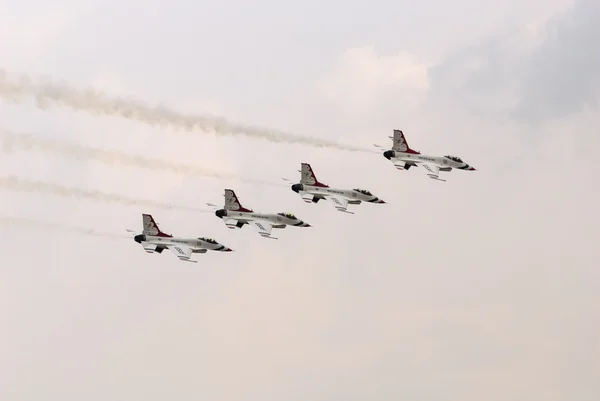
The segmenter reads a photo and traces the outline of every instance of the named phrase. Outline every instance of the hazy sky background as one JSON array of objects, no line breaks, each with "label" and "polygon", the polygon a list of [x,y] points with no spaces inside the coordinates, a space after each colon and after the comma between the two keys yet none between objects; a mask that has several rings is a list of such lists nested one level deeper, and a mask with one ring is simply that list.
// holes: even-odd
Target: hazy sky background
[{"label": "hazy sky background", "polygon": [[[427,154],[460,156],[479,171],[446,173],[447,183],[430,180],[421,169],[399,172],[379,154],[349,152],[154,127],[123,118],[100,116],[56,106],[41,111],[31,99],[19,105],[0,97],[0,129],[198,166],[217,172],[276,182],[282,177],[298,180],[301,161],[311,163],[320,181],[336,187],[365,188],[387,201],[386,205],[361,204],[352,216],[340,213],[328,204],[307,205],[288,187],[256,185],[244,180],[225,181],[67,158],[50,152],[11,150],[3,143],[2,177],[12,176],[192,207],[223,202],[223,188],[234,188],[244,206],[266,212],[290,211],[315,227],[277,230],[278,241],[265,240],[248,227],[232,232],[214,215],[1,190],[0,237],[0,399],[7,401],[261,400],[594,401],[600,397],[599,188],[600,3],[596,0],[444,1],[215,2],[193,1],[0,1],[0,67],[8,73],[48,76],[72,85],[163,104],[184,113],[213,113],[239,122],[368,147],[375,143],[389,147],[393,128],[403,129],[412,148]],[[181,236],[211,236],[237,252],[194,255],[199,264],[180,263],[173,254],[148,255],[124,233],[126,228],[141,229],[141,213],[152,213],[163,230]],[[5,221],[8,216],[63,225],[62,231]],[[79,234],[64,227],[77,226],[118,235],[114,238]]]}]

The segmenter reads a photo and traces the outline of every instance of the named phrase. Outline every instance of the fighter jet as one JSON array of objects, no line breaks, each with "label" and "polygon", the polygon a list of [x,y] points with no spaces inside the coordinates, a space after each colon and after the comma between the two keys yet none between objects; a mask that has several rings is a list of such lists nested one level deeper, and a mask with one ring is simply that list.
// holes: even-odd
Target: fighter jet
[{"label": "fighter jet", "polygon": [[[390,137],[393,141],[392,149],[384,151],[383,155],[386,159],[390,160],[398,170],[407,170],[411,167],[421,165],[428,171],[427,175],[431,178],[440,181],[447,181],[439,178],[439,171],[449,172],[453,169],[458,169],[471,171],[475,171],[476,169],[463,161],[459,157],[446,155],[442,157],[422,155],[421,153],[410,148],[402,131],[394,129],[393,133],[393,137]],[[381,148],[378,144],[373,146]]]},{"label": "fighter jet", "polygon": [[368,191],[363,189],[342,189],[330,188],[329,186],[318,181],[310,164],[306,163],[301,163],[301,176],[300,183],[295,183],[290,187],[293,191],[301,195],[302,199],[307,203],[317,203],[323,199],[331,202],[338,211],[353,214],[355,213],[347,210],[348,204],[357,205],[364,201],[365,202],[384,204],[385,202],[372,194]]},{"label": "fighter jet", "polygon": [[[198,262],[190,259],[191,253],[205,253],[209,250],[227,252],[229,252],[233,250],[217,242],[213,239],[200,237],[201,238],[176,238],[169,234],[162,232],[153,218],[150,214],[142,214],[142,218],[143,228],[142,233],[134,236],[134,241],[142,245],[145,251],[149,253],[161,253],[165,249],[171,250],[180,260],[194,263]],[[132,230],[126,230],[132,232]]]},{"label": "fighter jet", "polygon": [[263,238],[279,239],[271,236],[271,231],[273,228],[282,229],[288,225],[299,227],[312,227],[290,213],[265,214],[261,213],[257,213],[250,209],[244,208],[235,193],[232,189],[225,189],[224,197],[225,199],[224,208],[215,211],[215,215],[223,220],[229,229],[241,228],[246,224],[251,224]]}]

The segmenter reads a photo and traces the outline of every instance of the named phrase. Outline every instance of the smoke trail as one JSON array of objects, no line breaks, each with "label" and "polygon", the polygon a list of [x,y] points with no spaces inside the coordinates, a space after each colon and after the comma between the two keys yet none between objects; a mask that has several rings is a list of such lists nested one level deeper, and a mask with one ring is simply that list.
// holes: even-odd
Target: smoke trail
[{"label": "smoke trail", "polygon": [[118,238],[116,237],[127,238],[129,237],[126,235],[121,235],[102,232],[87,228],[66,225],[55,223],[44,222],[36,220],[16,217],[0,216],[0,227],[7,225],[23,225],[52,230],[60,230],[67,231],[78,234],[95,236],[99,237]]},{"label": "smoke trail", "polygon": [[163,160],[134,155],[119,151],[85,147],[73,142],[51,139],[45,139],[22,133],[17,133],[0,128],[0,138],[4,152],[10,152],[15,148],[26,151],[36,150],[87,161],[92,160],[109,165],[118,164],[128,166],[132,166],[155,171],[165,171],[185,175],[190,175],[207,178],[213,178],[227,180],[238,180],[251,183],[280,186],[280,184],[267,181],[240,177],[232,174],[224,174],[191,165],[174,163]]},{"label": "smoke trail", "polygon": [[27,74],[21,74],[20,79],[11,81],[4,70],[0,68],[0,96],[16,101],[25,96],[35,98],[37,107],[41,109],[46,109],[52,104],[62,105],[73,109],[113,116],[118,116],[152,125],[168,126],[189,131],[213,132],[218,136],[237,135],[243,135],[253,138],[279,143],[302,144],[311,146],[361,152],[373,152],[370,150],[306,136],[292,134],[266,129],[258,128],[230,122],[222,117],[204,115],[187,115],[159,106],[152,107],[141,101],[135,100],[128,100],[120,97],[112,98],[101,92],[91,89],[77,89],[63,83],[41,82],[34,83]]},{"label": "smoke trail", "polygon": [[147,200],[135,199],[115,194],[105,193],[93,190],[91,191],[77,188],[67,187],[56,184],[39,181],[32,181],[20,179],[14,176],[0,177],[0,187],[9,190],[24,192],[38,192],[50,194],[63,197],[83,198],[98,201],[116,203],[129,206],[133,205],[157,207],[167,209],[180,210],[198,212],[212,212],[212,210],[170,205],[169,204]]}]

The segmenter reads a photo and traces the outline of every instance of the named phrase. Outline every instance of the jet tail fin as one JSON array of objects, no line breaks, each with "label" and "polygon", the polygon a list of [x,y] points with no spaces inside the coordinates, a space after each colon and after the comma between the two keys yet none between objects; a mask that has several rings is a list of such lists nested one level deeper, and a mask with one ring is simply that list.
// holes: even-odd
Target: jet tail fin
[{"label": "jet tail fin", "polygon": [[252,212],[252,210],[243,207],[236,194],[232,189],[225,189],[224,197],[225,199],[224,209],[226,210],[244,212]]},{"label": "jet tail fin", "polygon": [[301,163],[301,184],[309,185],[314,186],[325,188],[329,186],[318,181],[310,164],[306,163]]},{"label": "jet tail fin", "polygon": [[393,142],[392,150],[399,152],[414,154],[420,154],[420,152],[411,149],[407,142],[402,130],[394,129],[392,138]]},{"label": "jet tail fin", "polygon": [[172,235],[162,232],[158,225],[150,214],[142,214],[143,234],[147,235],[163,237],[172,237]]}]

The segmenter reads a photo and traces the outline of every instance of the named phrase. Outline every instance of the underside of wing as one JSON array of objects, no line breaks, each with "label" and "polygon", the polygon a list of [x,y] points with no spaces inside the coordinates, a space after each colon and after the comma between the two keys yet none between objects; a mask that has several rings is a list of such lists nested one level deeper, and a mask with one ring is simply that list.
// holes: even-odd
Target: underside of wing
[{"label": "underside of wing", "polygon": [[165,248],[166,247],[146,242],[142,244],[144,250],[148,253],[158,253],[160,254]]},{"label": "underside of wing", "polygon": [[427,163],[422,163],[421,166],[427,171],[427,175],[431,178],[440,181],[446,181],[444,180],[439,178],[439,173],[440,169],[439,166]]},{"label": "underside of wing", "polygon": [[225,220],[226,227],[232,229],[238,228],[242,228],[244,224],[248,224],[244,221],[242,221],[235,219],[227,219],[228,220]]},{"label": "underside of wing", "polygon": [[341,212],[352,213],[347,211],[348,199],[342,197],[332,196],[326,196],[326,199],[333,204],[336,209]]},{"label": "underside of wing", "polygon": [[155,248],[157,248],[157,246],[153,244],[149,243],[143,243],[142,245],[145,251],[149,253],[153,253],[155,252]]},{"label": "underside of wing", "polygon": [[186,246],[182,245],[170,245],[169,244],[168,249],[172,251],[180,260],[192,262],[196,263],[196,261],[190,260],[190,257],[192,253],[192,249]]},{"label": "underside of wing", "polygon": [[274,238],[272,237],[271,237],[272,225],[266,222],[260,221],[251,221],[252,225],[258,232],[261,236],[265,237]]},{"label": "underside of wing", "polygon": [[401,160],[395,160],[393,163],[395,167],[399,170],[408,170],[411,168],[409,167],[417,166],[417,164],[413,162],[409,162]]},{"label": "underside of wing", "polygon": [[324,198],[323,197],[319,195],[314,195],[310,193],[306,192],[303,192],[301,196],[302,196],[303,201],[307,203],[316,203],[320,200]]}]

